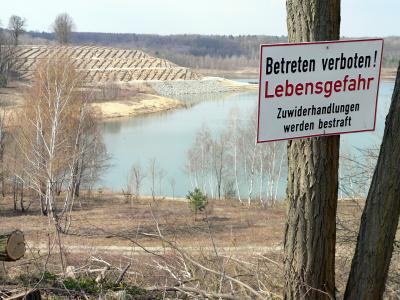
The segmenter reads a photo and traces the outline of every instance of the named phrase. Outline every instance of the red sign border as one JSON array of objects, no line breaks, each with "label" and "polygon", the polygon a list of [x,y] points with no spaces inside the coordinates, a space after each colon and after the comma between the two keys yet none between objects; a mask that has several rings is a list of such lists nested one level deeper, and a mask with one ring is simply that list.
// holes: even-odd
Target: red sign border
[{"label": "red sign border", "polygon": [[[290,140],[302,138],[308,138],[322,136],[327,136],[345,134],[351,133],[368,132],[374,131],[376,126],[376,118],[377,112],[379,91],[380,85],[380,79],[382,66],[383,54],[384,38],[372,38],[370,39],[361,39],[345,40],[327,41],[311,42],[289,43],[262,44],[260,46],[260,54],[259,77],[259,93],[258,110],[257,133],[257,143],[275,142],[278,141]],[[371,41],[382,41],[381,52],[380,67],[379,71],[377,92],[376,97],[375,104],[374,121],[374,125],[372,129],[358,130],[342,132],[338,132],[325,134],[324,133],[304,136],[298,136],[294,137],[277,139],[267,140],[259,140],[260,113],[261,97],[261,73],[263,60],[262,53],[263,48],[273,47],[280,46],[296,46],[300,45],[321,44],[345,43],[358,42],[368,42]]]}]

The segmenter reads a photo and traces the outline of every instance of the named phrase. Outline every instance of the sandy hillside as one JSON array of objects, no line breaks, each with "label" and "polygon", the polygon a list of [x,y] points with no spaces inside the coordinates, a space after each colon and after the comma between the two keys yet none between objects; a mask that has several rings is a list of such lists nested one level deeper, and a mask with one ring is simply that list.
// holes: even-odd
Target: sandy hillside
[{"label": "sandy hillside", "polygon": [[[205,77],[191,69],[179,66],[167,60],[154,57],[139,50],[94,46],[68,46],[25,45],[17,47],[15,68],[22,78],[28,85],[38,64],[47,57],[55,56],[70,57],[75,67],[84,78],[87,88],[95,90],[102,90],[104,93],[97,93],[99,97],[95,97],[93,106],[98,116],[105,118],[132,116],[168,110],[183,106],[181,102],[173,99],[174,95],[187,94],[218,93],[257,90],[257,85],[232,81],[219,77]],[[11,95],[7,102],[21,104],[15,96],[19,92],[19,88],[15,88],[8,91]],[[107,98],[107,94],[113,93],[113,88],[118,95]],[[119,96],[120,90],[127,95]]]},{"label": "sandy hillside", "polygon": [[201,75],[187,68],[181,67],[167,60],[154,57],[141,51],[132,49],[122,49],[109,47],[91,46],[61,46],[31,45],[26,45],[22,46],[18,46],[16,54],[17,57],[16,68],[23,79],[30,79],[39,61],[49,56],[57,55],[70,57],[74,62],[76,67],[84,76],[88,83],[98,83],[115,82],[124,83],[140,80],[196,80],[201,78]]}]

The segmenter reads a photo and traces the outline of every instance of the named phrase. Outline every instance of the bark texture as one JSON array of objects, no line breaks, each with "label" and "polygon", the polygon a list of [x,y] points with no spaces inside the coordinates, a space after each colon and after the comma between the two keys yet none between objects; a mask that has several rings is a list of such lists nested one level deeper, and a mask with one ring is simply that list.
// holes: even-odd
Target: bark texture
[{"label": "bark texture", "polygon": [[[284,264],[285,274],[284,299],[334,299],[335,283],[334,278],[335,258],[336,222],[338,179],[338,169],[340,136],[330,136],[289,141],[287,146],[288,154],[287,218],[284,243],[285,253],[285,260]],[[289,42],[298,42],[332,40],[338,40],[340,33],[340,0],[287,0],[287,21]]]},{"label": "bark texture", "polygon": [[394,245],[395,236],[399,220],[400,210],[400,165],[399,163],[400,155],[400,65],[399,64],[391,105],[386,120],[385,129],[377,164],[372,180],[361,220],[356,249],[353,259],[344,299],[358,299],[362,300],[367,299],[382,299]]}]

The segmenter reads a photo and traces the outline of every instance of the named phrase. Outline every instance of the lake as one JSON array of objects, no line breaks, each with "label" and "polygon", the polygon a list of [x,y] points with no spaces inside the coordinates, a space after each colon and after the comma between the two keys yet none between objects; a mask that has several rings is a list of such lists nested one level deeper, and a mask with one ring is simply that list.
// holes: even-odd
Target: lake
[{"label": "lake", "polygon": [[[184,108],[162,113],[130,118],[116,119],[103,122],[101,126],[104,140],[111,159],[111,166],[96,185],[119,193],[125,189],[131,166],[135,163],[140,163],[144,170],[148,169],[149,161],[156,159],[156,163],[163,171],[164,175],[160,186],[161,194],[168,196],[172,196],[171,177],[176,183],[174,190],[176,196],[185,196],[191,188],[190,181],[185,171],[187,152],[194,141],[196,132],[205,124],[213,133],[218,134],[226,127],[232,110],[238,110],[242,113],[241,118],[245,120],[251,118],[257,106],[258,98],[258,92],[248,92],[232,94],[188,95],[178,98],[189,104],[189,108]],[[341,139],[341,153],[354,153],[360,149],[379,145],[384,127],[384,122],[389,106],[394,83],[390,81],[381,81],[378,104],[376,132],[344,134]],[[151,195],[149,175],[143,182],[141,194]],[[285,190],[285,186],[279,188],[281,195]],[[255,79],[244,79],[240,81],[255,81]]]}]

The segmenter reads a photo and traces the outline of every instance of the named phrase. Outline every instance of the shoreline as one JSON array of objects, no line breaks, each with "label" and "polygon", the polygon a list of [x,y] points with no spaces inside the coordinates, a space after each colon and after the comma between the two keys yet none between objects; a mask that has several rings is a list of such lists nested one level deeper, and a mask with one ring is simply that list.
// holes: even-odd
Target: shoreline
[{"label": "shoreline", "polygon": [[92,103],[91,105],[94,111],[95,116],[102,120],[127,117],[131,117],[166,111],[178,108],[184,107],[183,102],[178,100],[157,95],[151,94],[140,94],[130,97],[129,99],[105,101]]},{"label": "shoreline", "polygon": [[[186,107],[184,102],[175,98],[175,96],[182,95],[197,95],[213,93],[214,94],[237,93],[243,92],[258,91],[258,84],[253,84],[245,82],[240,82],[222,77],[218,76],[209,76],[206,71],[207,76],[200,80],[151,81],[147,81],[144,86],[142,81],[131,82],[125,87],[138,89],[142,92],[118,99],[105,101],[99,101],[91,103],[95,115],[101,121],[109,120],[119,118],[140,116],[155,113],[165,112],[175,109]],[[27,86],[18,82],[13,82],[11,86],[0,90],[3,95],[3,100],[6,105],[5,108],[8,116],[23,103],[23,89]],[[381,81],[395,81],[396,69],[383,68],[381,74]],[[236,73],[242,75],[237,78],[243,78],[244,73],[240,73],[240,71],[235,71]]]},{"label": "shoreline", "polygon": [[[206,76],[215,76],[234,79],[247,78],[245,77],[253,78],[258,80],[259,74],[259,68],[244,68],[246,69],[232,70],[228,70],[206,69],[194,69],[194,70],[203,74]],[[397,69],[395,68],[384,68],[382,67],[381,71],[381,75],[380,80],[395,80]]]},{"label": "shoreline", "polygon": [[213,93],[234,93],[252,91],[258,91],[258,84],[243,83],[218,77],[207,77],[201,80],[163,81],[150,81],[146,83],[152,88],[153,92],[144,92],[125,98],[91,103],[95,115],[100,119],[104,120],[127,117],[132,117],[155,113],[163,112],[187,106],[180,100],[174,99],[174,96],[186,94],[191,95]]}]

